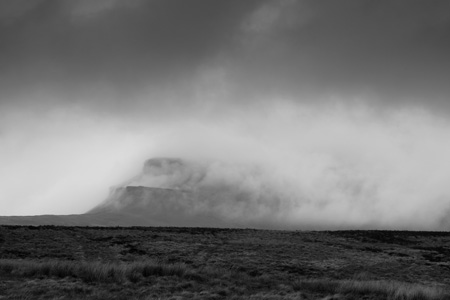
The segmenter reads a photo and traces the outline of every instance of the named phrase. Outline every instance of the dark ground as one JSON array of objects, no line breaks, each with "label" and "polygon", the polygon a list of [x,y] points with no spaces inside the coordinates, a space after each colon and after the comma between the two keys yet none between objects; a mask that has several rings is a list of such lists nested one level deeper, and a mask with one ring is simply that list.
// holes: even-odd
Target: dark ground
[{"label": "dark ground", "polygon": [[[0,299],[227,299],[423,299],[447,299],[450,286],[450,232],[373,231],[323,231],[317,232],[198,228],[118,227],[0,226]],[[98,277],[89,280],[74,271],[61,274],[50,271],[26,272],[27,268],[44,268],[39,263],[53,264],[63,262],[72,265],[116,266],[120,269],[129,264],[152,262],[164,266],[179,266],[182,270],[175,274],[169,273],[139,274],[134,277],[127,275],[121,280],[108,280]],[[390,290],[398,288],[409,290],[414,287],[426,289],[422,298],[407,294],[398,297]],[[350,282],[364,283],[372,288],[342,288]],[[397,286],[386,292],[376,290],[375,286],[386,286],[393,283]],[[436,296],[432,293],[438,289],[443,292]]]}]

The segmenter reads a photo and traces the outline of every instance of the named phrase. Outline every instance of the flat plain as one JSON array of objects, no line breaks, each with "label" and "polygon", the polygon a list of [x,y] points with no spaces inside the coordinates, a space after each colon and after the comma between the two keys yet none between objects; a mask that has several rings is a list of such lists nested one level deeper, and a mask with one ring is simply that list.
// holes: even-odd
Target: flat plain
[{"label": "flat plain", "polygon": [[75,227],[53,226],[0,226],[0,299],[281,299],[374,299],[405,300],[450,299],[450,232],[383,231],[289,231],[238,229],[157,227]]}]

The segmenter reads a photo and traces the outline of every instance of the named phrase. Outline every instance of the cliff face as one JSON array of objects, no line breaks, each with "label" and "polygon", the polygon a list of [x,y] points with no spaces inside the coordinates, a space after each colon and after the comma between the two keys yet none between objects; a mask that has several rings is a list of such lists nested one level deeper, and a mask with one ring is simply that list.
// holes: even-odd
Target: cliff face
[{"label": "cliff face", "polygon": [[155,217],[163,214],[174,213],[188,213],[198,193],[199,187],[198,185],[204,175],[199,166],[184,161],[180,159],[168,158],[154,158],[146,161],[144,165],[142,173],[122,185],[111,188],[109,197],[102,203],[87,213],[108,213],[115,212],[135,214],[144,214],[149,217]]},{"label": "cliff face", "polygon": [[120,185],[120,187],[131,186],[142,186],[158,188],[182,190],[192,190],[198,188],[206,174],[206,166],[201,164],[176,158],[153,158],[146,161],[144,164],[141,174]]}]

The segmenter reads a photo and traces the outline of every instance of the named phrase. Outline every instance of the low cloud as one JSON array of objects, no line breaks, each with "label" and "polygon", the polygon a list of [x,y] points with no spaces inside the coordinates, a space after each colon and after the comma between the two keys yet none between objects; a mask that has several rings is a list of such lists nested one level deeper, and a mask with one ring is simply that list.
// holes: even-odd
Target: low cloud
[{"label": "low cloud", "polygon": [[43,118],[38,114],[16,115],[10,113],[2,119],[0,175],[3,185],[0,194],[4,208],[2,214],[82,213],[89,210],[106,198],[109,187],[117,184],[171,187],[178,180],[161,177],[133,179],[133,175],[138,174],[144,161],[153,157],[173,157],[192,162],[199,174],[188,188],[197,187],[219,189],[220,193],[188,209],[216,214],[242,224],[258,223],[273,228],[352,228],[443,229],[448,226],[447,215],[450,208],[448,182],[450,165],[445,158],[450,150],[450,123],[443,117],[418,107],[381,110],[363,102],[359,105],[350,105],[346,102],[330,101],[317,104],[300,104],[294,99],[271,99],[254,105],[229,107],[226,111],[212,105],[210,109],[191,111],[184,117],[179,113],[167,118],[146,118],[142,116],[119,118],[113,115],[96,116],[82,110],[54,111]]},{"label": "low cloud", "polygon": [[[199,121],[181,122],[155,141],[153,156],[174,157],[188,160],[192,177],[183,172],[171,174],[168,178],[161,174],[135,178],[125,184],[170,188],[202,189],[207,188],[218,189],[210,199],[198,203],[205,214],[218,214],[223,218],[247,225],[256,222],[277,228],[361,228],[442,229],[449,225],[446,219],[450,206],[448,201],[450,194],[446,181],[450,173],[450,165],[445,159],[450,147],[447,137],[450,133],[450,125],[447,121],[420,109],[407,109],[388,112],[370,109],[364,106],[350,108],[337,104],[325,106],[300,106],[294,102],[281,100],[265,108],[242,111],[228,117],[227,122],[209,122]],[[179,185],[187,178],[196,178],[187,185]]]}]

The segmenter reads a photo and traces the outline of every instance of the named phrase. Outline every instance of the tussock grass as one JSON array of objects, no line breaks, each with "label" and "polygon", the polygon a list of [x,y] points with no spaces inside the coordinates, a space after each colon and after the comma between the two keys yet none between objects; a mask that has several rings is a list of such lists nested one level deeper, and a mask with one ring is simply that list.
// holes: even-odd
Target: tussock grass
[{"label": "tussock grass", "polygon": [[380,299],[397,300],[446,300],[450,299],[450,292],[436,286],[427,286],[394,281],[374,280],[363,281],[355,280],[344,280],[340,281],[336,280],[316,279],[318,280],[299,280],[293,283],[293,289],[296,291],[303,291],[314,292],[324,294],[338,294],[355,296],[368,295],[378,295]]},{"label": "tussock grass", "polygon": [[339,291],[348,294],[366,294],[370,293],[373,294],[386,295],[388,299],[393,300],[439,300],[450,299],[450,294],[441,288],[434,286],[427,286],[394,281],[380,281],[373,280],[371,281],[344,281],[340,283]]},{"label": "tussock grass", "polygon": [[13,260],[7,259],[0,259],[0,273],[22,277],[55,277],[59,278],[70,277],[79,278],[86,282],[122,282],[126,281],[137,282],[147,277],[154,276],[176,276],[181,277],[185,275],[187,270],[185,264],[165,264],[149,261],[126,263],[92,262],[58,261],[54,260],[46,261]]},{"label": "tussock grass", "polygon": [[[120,262],[80,261],[66,261],[56,260],[40,261],[32,260],[0,259],[0,276],[6,276],[20,278],[74,278],[86,283],[146,283],[146,278],[153,277],[173,276],[178,278],[172,280],[184,280],[184,284],[173,288],[172,292],[191,288],[197,283],[207,287],[212,281],[217,288],[209,291],[212,298],[229,297],[235,299],[243,299],[245,293],[245,299],[265,299],[269,300],[290,299],[303,299],[303,295],[328,296],[322,299],[357,299],[370,295],[368,299],[401,300],[443,300],[450,299],[449,291],[437,286],[426,286],[395,281],[377,280],[365,280],[355,279],[349,280],[309,279],[299,280],[287,285],[265,275],[257,277],[247,275],[241,272],[228,273],[224,270],[211,267],[206,267],[199,269],[192,269],[183,264],[168,264],[152,261]],[[229,289],[237,282],[246,288],[236,294],[236,290]],[[203,299],[207,296],[202,294]]]}]

